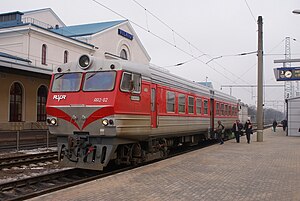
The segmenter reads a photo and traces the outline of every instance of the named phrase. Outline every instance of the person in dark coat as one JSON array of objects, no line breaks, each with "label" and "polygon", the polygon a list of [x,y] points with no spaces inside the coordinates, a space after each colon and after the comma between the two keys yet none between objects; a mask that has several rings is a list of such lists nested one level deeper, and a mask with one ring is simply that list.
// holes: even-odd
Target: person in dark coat
[{"label": "person in dark coat", "polygon": [[281,124],[282,122],[283,131],[285,131],[287,126],[287,120],[286,119],[282,120]]},{"label": "person in dark coat", "polygon": [[274,118],[274,120],[272,125],[273,127],[273,131],[276,132],[277,122]]},{"label": "person in dark coat", "polygon": [[250,145],[250,137],[252,133],[253,135],[252,125],[251,121],[248,119],[245,124],[244,127],[246,135],[248,145],[249,143]]},{"label": "person in dark coat", "polygon": [[225,128],[222,124],[220,120],[218,121],[218,125],[216,129],[215,128],[215,133],[216,133],[220,144],[223,144],[224,142],[222,136],[222,135],[225,131]]},{"label": "person in dark coat", "polygon": [[232,133],[233,131],[236,139],[236,142],[239,143],[240,141],[240,136],[242,133],[243,125],[239,122],[241,121],[237,120],[236,121],[233,125],[232,129]]}]

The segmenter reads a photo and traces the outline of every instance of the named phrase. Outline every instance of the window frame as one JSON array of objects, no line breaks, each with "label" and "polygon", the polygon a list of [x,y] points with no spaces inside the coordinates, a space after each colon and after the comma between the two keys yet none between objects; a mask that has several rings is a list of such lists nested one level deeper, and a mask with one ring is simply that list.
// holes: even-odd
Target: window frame
[{"label": "window frame", "polygon": [[[37,96],[37,122],[45,122],[46,120],[47,115],[46,112],[46,105],[47,101],[48,91],[47,87],[45,85],[41,85],[38,89]],[[40,93],[45,93],[45,96],[40,95]],[[40,90],[41,90],[44,89],[45,91],[40,92]]]},{"label": "window frame", "polygon": [[[169,113],[175,113],[176,107],[175,102],[176,96],[175,92],[171,91],[167,91],[166,96],[166,112]],[[169,95],[172,94],[173,96],[173,103],[168,100],[170,100],[168,95]],[[172,104],[173,106],[173,111],[169,110],[167,109],[169,109],[168,105],[169,105]]]},{"label": "window frame", "polygon": [[[23,99],[24,91],[21,83],[17,82],[15,82],[11,85],[10,89],[10,93],[9,102],[10,105],[9,110],[9,122],[22,122],[23,112]],[[20,90],[20,93],[16,93],[16,86],[18,86]],[[12,94],[12,89],[14,89],[13,93]],[[13,95],[13,100],[12,98]],[[19,98],[16,97],[18,96]]]},{"label": "window frame", "polygon": [[[180,94],[182,93],[178,94],[178,113],[185,114],[186,112],[186,95],[184,94]],[[182,100],[184,100],[184,104],[181,103]],[[184,108],[184,111],[181,111],[181,108]]]},{"label": "window frame", "polygon": [[[195,98],[192,96],[188,96],[188,113],[191,114],[195,114],[195,106],[194,108],[195,104]],[[190,105],[190,99],[192,99],[192,105]],[[192,112],[189,110],[192,109]]]},{"label": "window frame", "polygon": [[[196,98],[196,113],[197,115],[201,115],[202,113],[202,98]],[[198,112],[198,108],[200,108],[200,112]],[[198,105],[199,102],[197,101],[200,101],[200,105]]]},{"label": "window frame", "polygon": [[208,115],[208,100],[206,99],[205,98],[203,102],[203,106],[204,110],[203,108],[204,111],[204,115]]},{"label": "window frame", "polygon": [[[82,87],[82,91],[87,92],[101,92],[114,91],[116,83],[117,73],[116,71],[92,71],[85,73],[84,77],[82,79],[82,84],[81,82]],[[114,76],[113,87],[111,89],[99,90],[93,89],[95,90],[86,90],[85,87],[87,76],[88,74],[92,74],[95,73],[95,74],[99,73],[103,73],[104,72],[114,72]]]},{"label": "window frame", "polygon": [[[81,90],[82,80],[84,76],[83,77],[83,73],[79,72],[74,72],[70,73],[60,73],[54,74],[54,75],[51,87],[51,92],[54,92],[57,93],[55,92],[62,93],[60,92],[67,93],[77,92]],[[80,80],[80,81],[79,85],[78,90],[74,90],[62,91],[54,91],[53,88],[55,81],[55,77],[56,75],[60,75],[62,74],[80,74],[81,76],[79,80]]]},{"label": "window frame", "polygon": [[69,52],[66,50],[64,52],[64,61],[62,62],[67,63],[68,63]]},{"label": "window frame", "polygon": [[41,64],[43,65],[47,65],[47,45],[45,44],[42,45],[42,49]]},{"label": "window frame", "polygon": [[[119,87],[121,92],[127,92],[135,94],[140,94],[142,90],[142,75],[140,74],[127,71],[124,71],[122,74],[121,82],[120,83]],[[124,78],[124,74],[128,74],[131,75],[131,79],[130,82],[132,81],[134,85],[134,76],[139,76],[139,91],[134,90],[124,89],[123,90],[122,85]]]}]

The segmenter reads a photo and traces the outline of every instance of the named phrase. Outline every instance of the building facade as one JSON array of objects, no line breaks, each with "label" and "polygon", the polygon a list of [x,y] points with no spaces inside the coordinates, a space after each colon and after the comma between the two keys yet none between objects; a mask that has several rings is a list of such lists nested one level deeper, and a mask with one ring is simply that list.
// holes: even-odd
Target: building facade
[{"label": "building facade", "polygon": [[286,100],[287,102],[287,135],[290,136],[300,136],[300,117],[299,119],[300,113],[300,97],[295,97]]},{"label": "building facade", "polygon": [[150,62],[150,58],[129,22],[125,20],[70,26],[66,26],[58,16],[49,8],[25,12],[15,12],[0,14],[0,91],[1,95],[0,102],[0,130],[44,129],[46,129],[45,121],[46,117],[45,105],[50,82],[51,75],[53,70],[63,63],[76,60],[83,54],[88,54],[103,59],[126,59],[138,63],[147,64]]}]

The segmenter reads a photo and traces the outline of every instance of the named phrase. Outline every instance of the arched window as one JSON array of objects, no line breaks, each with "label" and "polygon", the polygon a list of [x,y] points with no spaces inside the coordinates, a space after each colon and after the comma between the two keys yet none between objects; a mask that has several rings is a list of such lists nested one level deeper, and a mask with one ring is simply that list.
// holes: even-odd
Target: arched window
[{"label": "arched window", "polygon": [[69,53],[66,49],[64,52],[64,63],[67,63],[68,61],[68,57]]},{"label": "arched window", "polygon": [[120,53],[120,57],[123,59],[128,60],[128,58],[127,53],[125,49],[122,49]]},{"label": "arched window", "polygon": [[42,61],[41,61],[43,65],[46,65],[47,53],[47,48],[46,44],[43,44],[42,47]]},{"label": "arched window", "polygon": [[40,86],[38,90],[37,97],[37,121],[46,121],[46,109],[47,93],[47,88],[44,86]]},{"label": "arched window", "polygon": [[22,87],[20,83],[15,82],[11,87],[10,90],[10,115],[9,120],[12,122],[21,122],[22,120],[22,106],[23,92]]}]

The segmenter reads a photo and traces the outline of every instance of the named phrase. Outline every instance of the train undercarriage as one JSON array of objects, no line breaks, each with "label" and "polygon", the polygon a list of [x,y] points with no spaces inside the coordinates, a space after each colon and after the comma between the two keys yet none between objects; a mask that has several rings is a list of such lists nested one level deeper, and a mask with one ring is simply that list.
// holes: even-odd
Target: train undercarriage
[{"label": "train undercarriage", "polygon": [[60,165],[66,167],[73,167],[86,169],[101,170],[108,165],[109,162],[113,162],[118,165],[133,165],[166,157],[172,148],[183,146],[190,146],[195,145],[202,141],[207,140],[207,134],[190,134],[192,135],[181,136],[152,138],[142,141],[136,141],[128,139],[124,139],[115,137],[110,138],[106,137],[91,136],[87,135],[58,136],[58,149]]}]

